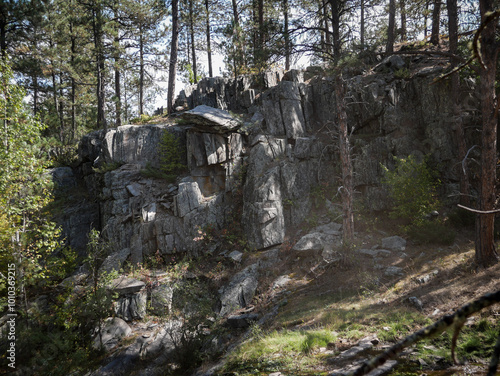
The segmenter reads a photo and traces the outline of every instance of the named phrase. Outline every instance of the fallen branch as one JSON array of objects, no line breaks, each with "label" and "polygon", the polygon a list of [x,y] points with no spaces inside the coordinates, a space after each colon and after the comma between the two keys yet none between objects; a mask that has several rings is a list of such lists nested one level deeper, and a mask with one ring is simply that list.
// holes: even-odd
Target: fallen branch
[{"label": "fallen branch", "polygon": [[484,211],[470,208],[460,204],[457,204],[457,206],[461,208],[475,213],[482,214],[490,214],[499,213],[500,211],[500,209],[496,209],[492,210]]},{"label": "fallen branch", "polygon": [[[394,358],[406,348],[419,341],[426,338],[431,338],[443,332],[451,326],[455,326],[455,332],[459,331],[463,324],[469,316],[487,307],[500,302],[500,289],[499,291],[485,295],[459,309],[455,313],[445,316],[433,324],[428,326],[405,338],[381,354],[362,364],[359,368],[348,374],[348,376],[362,376],[373,370],[386,362],[386,361]],[[498,361],[500,353],[500,335],[490,363],[488,376],[494,376],[498,365]],[[454,350],[456,339],[455,337],[452,345],[452,352]],[[458,335],[453,336],[458,338]]]}]

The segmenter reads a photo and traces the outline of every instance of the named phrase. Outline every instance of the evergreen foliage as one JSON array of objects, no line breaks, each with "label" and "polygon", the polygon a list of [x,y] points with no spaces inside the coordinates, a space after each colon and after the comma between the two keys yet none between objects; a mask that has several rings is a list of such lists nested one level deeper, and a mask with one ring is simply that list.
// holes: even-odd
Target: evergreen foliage
[{"label": "evergreen foliage", "polygon": [[397,218],[402,218],[408,220],[414,224],[420,223],[424,220],[426,215],[437,209],[439,205],[436,190],[440,182],[437,178],[435,173],[429,168],[428,164],[424,161],[419,162],[412,154],[405,158],[400,158],[394,157],[395,165],[394,170],[389,170],[386,166],[382,166],[385,174],[385,179],[384,183],[388,186],[394,205],[392,215]]}]

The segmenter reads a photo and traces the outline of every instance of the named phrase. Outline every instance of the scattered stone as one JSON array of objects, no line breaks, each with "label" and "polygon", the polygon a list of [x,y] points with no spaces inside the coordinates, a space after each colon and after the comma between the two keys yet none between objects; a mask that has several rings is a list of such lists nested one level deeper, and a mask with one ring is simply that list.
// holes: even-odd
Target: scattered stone
[{"label": "scattered stone", "polygon": [[387,237],[382,239],[382,248],[386,248],[392,250],[400,251],[404,251],[406,248],[406,240],[402,238],[399,236],[390,236],[392,237]]},{"label": "scattered stone", "polygon": [[236,262],[241,262],[243,257],[243,253],[235,250],[228,254],[230,255],[226,256]]},{"label": "scattered stone", "polygon": [[[115,347],[123,337],[127,337],[132,333],[132,329],[130,327],[123,319],[117,317],[105,319],[101,334],[102,336],[102,344],[105,350],[108,351]],[[93,342],[93,347],[98,350],[100,346],[100,340],[98,332],[96,328],[96,335]]]},{"label": "scattered stone", "polygon": [[392,277],[400,276],[404,275],[404,272],[402,268],[394,266],[391,266],[387,267],[384,273],[385,276]]},{"label": "scattered stone", "polygon": [[238,315],[232,315],[228,316],[226,323],[229,327],[234,328],[246,328],[250,326],[252,322],[256,322],[258,320],[259,316],[258,314],[240,314]]},{"label": "scattered stone", "polygon": [[125,248],[118,252],[116,252],[108,256],[107,257],[102,264],[99,270],[100,273],[110,273],[114,271],[119,272],[123,264],[127,259],[130,256],[131,252],[130,248]]},{"label": "scattered stone", "polygon": [[292,249],[294,251],[320,251],[324,249],[324,245],[321,239],[321,234],[317,232],[311,233],[304,236],[296,243]]},{"label": "scattered stone", "polygon": [[430,273],[420,277],[416,277],[418,278],[416,279],[418,283],[423,284],[427,283],[440,272],[439,271],[437,268]]},{"label": "scattered stone", "polygon": [[124,276],[120,276],[122,277],[117,278],[110,282],[108,286],[109,289],[121,295],[129,294],[133,294],[138,292],[144,288],[146,284],[142,281]]},{"label": "scattered stone", "polygon": [[285,287],[291,280],[291,279],[288,275],[284,275],[279,277],[273,282],[272,287],[273,289],[277,289]]},{"label": "scattered stone", "polygon": [[423,309],[423,304],[417,297],[413,296],[411,297],[408,298],[408,299],[411,304],[420,311],[424,310]]},{"label": "scattered stone", "polygon": [[126,186],[127,191],[133,196],[136,197],[141,195],[141,187],[140,185],[136,183],[133,183]]}]

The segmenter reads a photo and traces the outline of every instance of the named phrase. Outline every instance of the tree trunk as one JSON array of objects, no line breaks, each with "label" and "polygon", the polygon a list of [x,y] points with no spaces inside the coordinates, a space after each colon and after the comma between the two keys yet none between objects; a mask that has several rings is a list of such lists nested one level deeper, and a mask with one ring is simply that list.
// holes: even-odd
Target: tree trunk
[{"label": "tree trunk", "polygon": [[360,9],[360,46],[361,50],[364,50],[365,38],[365,0],[361,0]]},{"label": "tree trunk", "polygon": [[121,77],[120,70],[118,66],[119,63],[118,58],[115,58],[115,69],[114,73],[115,85],[115,112],[116,110],[115,119],[115,126],[117,127],[121,126],[121,91]]},{"label": "tree trunk", "polygon": [[194,21],[193,8],[193,0],[189,0],[189,18],[190,26],[189,24],[191,42],[192,56],[192,61],[193,79],[193,83],[196,84],[198,75],[197,74],[196,48],[195,43]]},{"label": "tree trunk", "polygon": [[288,0],[283,0],[284,25],[284,29],[285,57],[285,69],[287,72],[290,68],[290,56],[291,54],[289,30],[289,5]]},{"label": "tree trunk", "polygon": [[143,27],[142,22],[139,26],[139,69],[140,67],[139,76],[139,111],[139,115],[144,114],[144,73],[145,75],[144,68],[144,44],[143,31]]},{"label": "tree trunk", "polygon": [[97,129],[103,128],[106,132],[107,126],[105,116],[105,59],[104,52],[103,29],[103,20],[102,9],[99,8],[98,4],[93,10],[93,31],[96,65],[96,77],[97,81],[96,88],[97,110]]},{"label": "tree trunk", "polygon": [[[459,102],[460,84],[460,80],[458,72],[454,72],[451,77],[451,93],[453,106],[452,113],[455,120],[454,129],[458,152],[458,157],[460,164],[459,168],[460,184],[460,203],[465,206],[470,207],[470,190],[468,168],[466,161],[467,149],[463,124]],[[449,52],[454,55],[457,55],[458,39],[458,19],[457,0],[447,0],[448,25],[449,33]],[[456,67],[456,60],[450,57],[450,64],[452,69]]]},{"label": "tree trunk", "polygon": [[209,77],[213,77],[212,57],[211,44],[211,39],[210,22],[209,1],[210,0],[205,0],[206,14],[206,24],[207,56],[209,73]]},{"label": "tree trunk", "polygon": [[395,0],[390,0],[389,7],[388,34],[387,32],[388,36],[386,47],[386,52],[389,53],[393,53],[394,51],[395,31],[395,17],[396,9]]},{"label": "tree trunk", "polygon": [[[480,47],[483,61],[485,68],[481,67],[480,74],[480,81],[482,120],[481,145],[482,149],[481,158],[481,179],[479,193],[479,209],[483,211],[495,210],[496,194],[496,178],[497,150],[496,146],[498,114],[497,109],[497,101],[495,89],[495,82],[498,47],[495,40],[496,26],[496,20],[487,25],[481,34]],[[475,253],[476,263],[483,267],[488,267],[498,262],[498,255],[495,249],[494,236],[494,228],[495,214],[479,214],[476,219],[476,236]],[[494,11],[493,0],[480,0],[480,14],[483,21],[487,14]]]},{"label": "tree trunk", "polygon": [[335,94],[336,98],[337,114],[339,130],[339,141],[340,157],[342,169],[342,189],[341,189],[343,213],[343,238],[345,244],[353,241],[354,237],[354,226],[353,203],[353,170],[351,158],[347,120],[345,98],[345,89],[342,76],[338,75],[336,79]]},{"label": "tree trunk", "polygon": [[244,62],[242,39],[240,33],[240,24],[238,11],[237,4],[237,0],[232,0],[233,19],[234,25],[233,34],[235,50],[234,57],[234,73],[235,79],[239,75],[243,67],[243,60]]},{"label": "tree trunk", "polygon": [[167,95],[167,108],[169,114],[173,113],[176,73],[177,64],[178,46],[178,37],[179,33],[178,18],[178,0],[172,0],[172,34],[170,55],[169,68],[168,88]]},{"label": "tree trunk", "polygon": [[328,13],[327,6],[327,0],[321,0],[322,6],[323,19],[324,23],[324,27],[325,33],[324,31],[325,39],[325,49],[328,53],[332,50],[331,43],[331,35],[329,25]]},{"label": "tree trunk", "polygon": [[[74,75],[75,74],[71,74],[71,137],[70,142],[73,141],[76,134],[76,81]],[[75,68],[76,46],[76,38],[73,32],[73,25],[74,24],[70,23],[71,45],[71,51],[70,64],[73,70]]]},{"label": "tree trunk", "polygon": [[341,50],[340,31],[340,0],[329,0],[331,8],[332,14],[332,31],[333,47],[333,51],[334,59],[337,60],[339,59]]},{"label": "tree trunk", "polygon": [[407,24],[406,19],[406,11],[405,0],[400,0],[400,9],[401,29],[401,40],[402,42],[406,41],[407,37],[407,33],[406,24]]},{"label": "tree trunk", "polygon": [[441,9],[441,0],[434,0],[434,4],[432,18],[432,28],[430,42],[436,46],[439,42],[440,11]]}]

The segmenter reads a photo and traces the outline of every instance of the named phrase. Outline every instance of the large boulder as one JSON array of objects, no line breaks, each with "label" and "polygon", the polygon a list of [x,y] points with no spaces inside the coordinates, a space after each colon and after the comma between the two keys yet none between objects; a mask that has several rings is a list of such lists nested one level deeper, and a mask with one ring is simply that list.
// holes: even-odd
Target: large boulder
[{"label": "large boulder", "polygon": [[238,309],[246,307],[251,303],[258,285],[258,264],[252,264],[235,275],[228,284],[219,289],[221,308],[219,312],[219,316],[224,316]]},{"label": "large boulder", "polygon": [[239,120],[234,117],[227,111],[204,105],[200,105],[189,111],[185,112],[180,116],[189,124],[193,124],[196,129],[206,132],[217,133],[224,133],[238,129],[242,124]]}]

